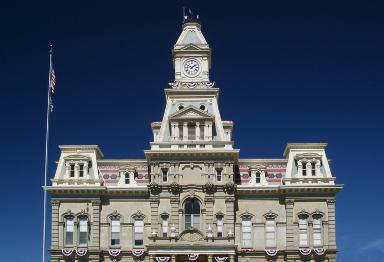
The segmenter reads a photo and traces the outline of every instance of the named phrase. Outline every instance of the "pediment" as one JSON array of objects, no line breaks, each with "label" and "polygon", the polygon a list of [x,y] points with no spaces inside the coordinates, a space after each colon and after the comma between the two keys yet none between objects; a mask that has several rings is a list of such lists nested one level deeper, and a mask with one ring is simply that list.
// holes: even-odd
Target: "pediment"
[{"label": "pediment", "polygon": [[303,158],[310,159],[314,158],[318,159],[321,158],[321,155],[316,153],[301,153],[303,154],[299,154],[295,156],[295,159],[305,159]]},{"label": "pediment", "polygon": [[190,119],[212,119],[215,117],[214,116],[204,111],[193,106],[190,106],[176,112],[168,117],[173,120]]},{"label": "pediment", "polygon": [[202,241],[204,238],[203,234],[198,230],[196,229],[189,229],[191,230],[186,230],[181,233],[180,236],[180,240],[189,242],[193,242]]},{"label": "pediment", "polygon": [[198,46],[194,44],[189,44],[181,48],[180,49],[180,50],[187,51],[198,51],[203,49]]}]

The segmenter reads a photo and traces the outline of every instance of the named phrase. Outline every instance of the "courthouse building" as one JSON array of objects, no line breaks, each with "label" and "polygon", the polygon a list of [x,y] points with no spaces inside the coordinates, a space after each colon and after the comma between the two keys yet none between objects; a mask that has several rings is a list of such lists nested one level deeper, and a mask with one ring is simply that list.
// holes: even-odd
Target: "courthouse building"
[{"label": "courthouse building", "polygon": [[181,33],[172,51],[175,79],[165,90],[165,110],[161,121],[151,123],[153,139],[142,160],[105,158],[98,145],[60,145],[61,153],[51,185],[46,188],[51,197],[52,218],[51,235],[51,261],[144,261],[173,262],[196,261],[200,262],[313,261],[336,261],[335,195],[343,186],[335,184],[326,153],[326,143],[287,144],[282,158],[264,159],[249,159],[241,157],[232,140],[233,121],[222,120],[219,109],[219,87],[208,78],[211,65],[211,50],[197,20],[189,17],[184,19]]}]

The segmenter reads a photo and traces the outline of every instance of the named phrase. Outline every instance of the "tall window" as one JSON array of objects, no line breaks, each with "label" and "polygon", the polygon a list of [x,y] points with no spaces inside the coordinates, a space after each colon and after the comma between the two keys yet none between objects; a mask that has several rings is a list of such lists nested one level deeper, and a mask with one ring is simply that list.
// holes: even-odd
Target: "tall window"
[{"label": "tall window", "polygon": [[313,218],[313,244],[315,247],[319,247],[322,246],[322,226],[321,215],[314,215]]},{"label": "tall window", "polygon": [[217,182],[221,182],[222,180],[222,170],[221,169],[217,169],[216,172],[216,180]]},{"label": "tall window", "polygon": [[84,165],[85,164],[81,163],[79,165],[79,177],[84,177]]},{"label": "tall window", "polygon": [[199,229],[200,227],[200,206],[199,202],[195,199],[190,199],[186,201],[185,206],[185,229],[189,229],[194,228]]},{"label": "tall window", "polygon": [[129,173],[125,173],[125,177],[124,178],[125,184],[130,184],[130,174]]},{"label": "tall window", "polygon": [[188,123],[188,140],[195,140],[196,138],[196,127],[195,123]]},{"label": "tall window", "polygon": [[70,177],[75,177],[75,165],[76,164],[72,163],[70,165]]},{"label": "tall window", "polygon": [[65,246],[73,246],[74,227],[74,217],[72,216],[67,216],[65,219]]},{"label": "tall window", "polygon": [[79,219],[79,240],[78,244],[84,246],[88,244],[88,235],[89,237],[88,230],[88,217],[84,216],[81,216]]},{"label": "tall window", "polygon": [[162,235],[163,237],[167,237],[168,235],[168,217],[167,215],[163,215],[162,218]]},{"label": "tall window", "polygon": [[260,172],[256,172],[256,183],[261,183],[261,176]]},{"label": "tall window", "polygon": [[218,215],[217,218],[217,237],[223,237],[223,217],[222,215]]},{"label": "tall window", "polygon": [[275,219],[271,217],[267,217],[266,220],[265,229],[266,247],[268,248],[272,248],[276,247],[276,224]]},{"label": "tall window", "polygon": [[299,216],[299,246],[302,247],[308,247],[308,216],[304,214]]},{"label": "tall window", "polygon": [[241,229],[242,235],[242,247],[244,248],[248,248],[252,247],[252,225],[251,218],[249,217],[244,217],[242,220],[242,225]]},{"label": "tall window", "polygon": [[143,245],[144,233],[144,220],[142,219],[136,219],[134,222],[134,245],[137,246],[141,246]]},{"label": "tall window", "polygon": [[313,162],[311,164],[311,172],[312,176],[316,176],[316,164],[317,163]]},{"label": "tall window", "polygon": [[120,233],[121,229],[120,222],[120,217],[116,216],[112,216],[114,217],[111,217],[111,242],[110,244],[111,246],[120,245]]},{"label": "tall window", "polygon": [[302,174],[303,176],[307,176],[307,166],[305,161],[303,161],[302,164]]},{"label": "tall window", "polygon": [[166,169],[162,169],[162,181],[164,182],[168,182],[168,170]]}]

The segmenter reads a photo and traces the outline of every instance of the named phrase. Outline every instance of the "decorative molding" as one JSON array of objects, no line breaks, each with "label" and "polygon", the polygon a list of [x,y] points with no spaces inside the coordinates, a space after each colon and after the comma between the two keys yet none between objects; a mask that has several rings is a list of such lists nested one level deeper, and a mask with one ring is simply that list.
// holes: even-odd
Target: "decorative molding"
[{"label": "decorative molding", "polygon": [[52,198],[51,203],[52,207],[55,206],[60,206],[60,201],[58,200],[53,200]]},{"label": "decorative molding", "polygon": [[236,185],[232,182],[229,182],[225,184],[224,189],[224,190],[226,193],[231,195],[235,193],[236,189]]},{"label": "decorative molding", "polygon": [[169,83],[170,87],[175,88],[210,88],[214,87],[215,83],[216,82],[203,81],[205,82],[187,82],[175,81],[171,83]]},{"label": "decorative molding", "polygon": [[242,218],[253,218],[254,215],[252,214],[247,210],[246,211],[240,214],[239,217]]},{"label": "decorative molding", "polygon": [[145,219],[145,215],[139,210],[138,210],[133,214],[131,215],[132,219]]},{"label": "decorative molding", "polygon": [[97,199],[99,200],[92,200],[91,202],[93,207],[94,206],[100,206],[101,202],[101,200]]},{"label": "decorative molding", "polygon": [[263,215],[265,219],[272,218],[272,219],[276,219],[278,215],[270,210],[271,211],[269,211]]},{"label": "decorative molding", "polygon": [[180,192],[182,191],[182,186],[179,184],[175,182],[172,182],[169,186],[169,193],[170,191],[173,195],[177,195],[181,193]]},{"label": "decorative molding", "polygon": [[210,195],[214,194],[216,191],[216,187],[217,189],[216,185],[212,184],[214,183],[208,182],[202,186],[203,192],[204,192]]},{"label": "decorative molding", "polygon": [[158,195],[161,191],[162,189],[160,185],[155,182],[151,182],[148,186],[148,188],[151,194]]},{"label": "decorative molding", "polygon": [[326,200],[327,204],[335,204],[336,202],[336,200],[334,199],[328,199]]},{"label": "decorative molding", "polygon": [[180,239],[186,241],[191,242],[195,242],[203,240],[204,238],[203,234],[198,230],[196,229],[190,229],[183,231],[180,235]]}]

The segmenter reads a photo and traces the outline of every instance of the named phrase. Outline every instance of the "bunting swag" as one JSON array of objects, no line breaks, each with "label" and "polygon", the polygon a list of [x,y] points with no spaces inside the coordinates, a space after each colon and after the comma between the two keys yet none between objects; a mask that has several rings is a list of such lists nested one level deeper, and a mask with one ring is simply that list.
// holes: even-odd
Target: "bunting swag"
[{"label": "bunting swag", "polygon": [[170,257],[156,257],[156,261],[159,262],[168,262],[170,259]]},{"label": "bunting swag", "polygon": [[74,250],[72,249],[68,249],[64,248],[66,249],[62,249],[62,254],[67,257],[71,256],[72,255]]},{"label": "bunting swag", "polygon": [[299,249],[301,255],[306,256],[307,256],[311,253],[311,249],[306,248],[303,248]]},{"label": "bunting swag", "polygon": [[121,251],[116,249],[111,249],[108,251],[110,256],[113,257],[118,257],[120,255]]},{"label": "bunting swag", "polygon": [[229,258],[227,257],[215,257],[215,261],[218,262],[224,262]]},{"label": "bunting swag", "polygon": [[321,248],[315,248],[313,249],[315,253],[319,256],[321,256],[325,254],[326,250],[327,249]]},{"label": "bunting swag", "polygon": [[132,255],[136,257],[140,257],[144,254],[144,250],[142,249],[136,249],[132,250]]},{"label": "bunting swag", "polygon": [[271,257],[276,256],[278,252],[278,250],[276,249],[269,249],[265,250],[267,255]]},{"label": "bunting swag", "polygon": [[87,253],[87,249],[77,249],[76,252],[77,256],[80,256],[81,257],[86,255]]},{"label": "bunting swag", "polygon": [[196,261],[198,259],[199,255],[200,254],[189,254],[188,256],[188,260],[191,261]]}]

